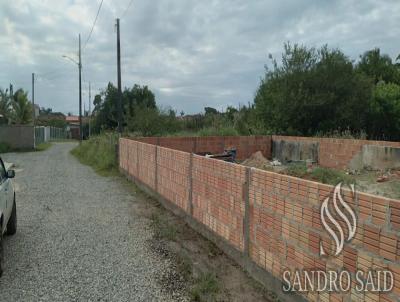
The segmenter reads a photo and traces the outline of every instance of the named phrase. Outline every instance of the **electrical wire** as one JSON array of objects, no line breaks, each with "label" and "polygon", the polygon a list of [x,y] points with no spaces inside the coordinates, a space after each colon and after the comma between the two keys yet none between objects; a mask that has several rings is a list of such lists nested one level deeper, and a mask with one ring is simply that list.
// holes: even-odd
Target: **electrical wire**
[{"label": "electrical wire", "polygon": [[105,0],[101,0],[96,16],[90,32],[83,48],[84,49],[85,49],[90,39],[95,26],[101,9],[102,7],[103,1]]},{"label": "electrical wire", "polygon": [[121,17],[121,19],[124,18],[124,17],[132,4],[134,0],[131,0],[128,5],[126,9],[124,11]]}]

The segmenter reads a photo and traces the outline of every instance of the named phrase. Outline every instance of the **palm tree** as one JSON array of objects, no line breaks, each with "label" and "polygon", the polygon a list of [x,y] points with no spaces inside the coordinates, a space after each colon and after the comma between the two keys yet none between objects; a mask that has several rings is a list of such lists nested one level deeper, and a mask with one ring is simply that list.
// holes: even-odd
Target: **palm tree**
[{"label": "palm tree", "polygon": [[13,97],[12,106],[12,119],[13,123],[18,124],[27,124],[31,122],[32,118],[32,106],[30,102],[28,101],[27,92],[24,92],[23,89],[18,89],[15,93]]},{"label": "palm tree", "polygon": [[7,122],[10,116],[10,108],[11,110],[10,102],[10,98],[7,94],[7,90],[0,89],[0,124],[2,121],[6,121]]}]

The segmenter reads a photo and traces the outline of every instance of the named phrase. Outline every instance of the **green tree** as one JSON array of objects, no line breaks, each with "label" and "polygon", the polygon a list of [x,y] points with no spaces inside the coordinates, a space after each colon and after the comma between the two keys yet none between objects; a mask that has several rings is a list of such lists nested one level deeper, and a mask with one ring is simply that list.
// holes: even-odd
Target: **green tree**
[{"label": "green tree", "polygon": [[360,61],[357,65],[357,69],[373,79],[373,80],[376,85],[379,81],[383,81],[387,83],[393,83],[400,84],[400,74],[398,66],[393,64],[392,60],[389,56],[384,54],[382,55],[379,48],[375,48],[366,52],[360,57]]},{"label": "green tree", "polygon": [[266,74],[259,87],[255,99],[255,108],[258,118],[263,122],[263,127],[273,132],[300,135],[312,135],[319,131],[326,132],[337,129],[344,128],[358,131],[365,128],[367,119],[366,109],[371,95],[372,84],[365,75],[356,72],[350,59],[337,49],[330,49],[326,46],[319,49],[311,48],[295,44],[285,43],[281,62],[279,66],[276,60],[272,61],[273,69],[266,69]]},{"label": "green tree", "polygon": [[128,120],[128,130],[132,132],[136,132],[141,135],[148,136],[153,136],[160,133],[162,130],[162,126],[160,122],[160,116],[159,112],[157,108],[139,107],[135,109],[136,113],[134,117],[130,116]]},{"label": "green tree", "polygon": [[153,92],[146,86],[142,86],[135,84],[131,89],[125,88],[123,95],[123,99],[125,114],[131,116],[135,115],[135,108],[150,108],[155,109],[156,107],[155,96]]},{"label": "green tree", "polygon": [[[144,113],[151,117],[156,112],[158,112],[155,100],[155,96],[151,90],[146,86],[135,85],[131,88],[125,88],[122,95],[123,121],[124,127],[127,127],[133,131],[138,131],[141,129],[133,129],[139,125],[137,123],[129,124],[137,118],[142,119],[139,115]],[[93,103],[94,107],[93,113],[94,117],[93,127],[95,132],[98,131],[117,128],[118,122],[118,113],[117,109],[118,99],[118,89],[111,83],[109,83],[104,91],[100,94],[95,96]],[[146,112],[145,108],[153,109],[153,111]],[[145,126],[145,123],[140,124]]]},{"label": "green tree", "polygon": [[18,89],[14,94],[13,99],[11,103],[12,107],[12,111],[11,115],[12,119],[12,122],[16,124],[27,124],[31,122],[32,120],[32,105],[29,101],[27,96],[27,92],[26,92],[22,89]]},{"label": "green tree", "polygon": [[218,114],[218,113],[217,109],[210,107],[205,107],[204,110],[206,115],[217,114]]},{"label": "green tree", "polygon": [[373,97],[369,107],[370,113],[370,117],[368,127],[368,133],[373,137],[379,139],[400,140],[400,85],[389,83],[379,82],[374,90]]},{"label": "green tree", "polygon": [[8,119],[10,118],[10,114],[11,106],[10,98],[7,94],[7,90],[0,89],[0,114],[2,117],[3,118],[0,117],[0,122],[7,123]]}]

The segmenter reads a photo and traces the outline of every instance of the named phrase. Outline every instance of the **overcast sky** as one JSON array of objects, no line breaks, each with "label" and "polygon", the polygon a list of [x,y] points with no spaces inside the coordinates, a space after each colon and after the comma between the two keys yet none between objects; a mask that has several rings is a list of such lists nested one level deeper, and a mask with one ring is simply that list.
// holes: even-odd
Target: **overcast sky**
[{"label": "overcast sky", "polygon": [[[83,51],[84,100],[88,105],[88,80],[94,88],[93,95],[110,81],[116,84],[116,41],[115,18],[121,17],[122,86],[131,86],[135,83],[148,86],[155,92],[158,103],[186,113],[200,112],[207,105],[223,110],[229,105],[245,104],[252,101],[270,53],[279,58],[285,41],[319,47],[324,44],[333,47],[339,47],[354,60],[366,50],[378,47],[394,59],[400,52],[400,1],[300,0],[287,1],[249,0],[206,0],[202,1],[182,0],[135,0],[123,16],[130,0],[105,0],[90,40]],[[78,69],[73,63],[63,58],[62,54],[77,57],[78,33],[82,34],[82,42],[84,46],[101,0],[0,0],[0,87],[4,88],[13,82],[15,89],[21,87],[31,92],[31,72],[38,74],[35,97],[40,106],[52,107],[54,111],[78,112]]]}]

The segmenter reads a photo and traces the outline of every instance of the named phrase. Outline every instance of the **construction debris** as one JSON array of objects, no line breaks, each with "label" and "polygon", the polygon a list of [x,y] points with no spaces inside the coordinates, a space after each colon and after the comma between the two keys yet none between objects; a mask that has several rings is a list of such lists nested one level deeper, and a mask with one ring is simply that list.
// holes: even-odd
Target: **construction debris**
[{"label": "construction debris", "polygon": [[273,166],[281,166],[282,164],[278,159],[274,159],[274,160],[270,162],[270,165]]},{"label": "construction debris", "polygon": [[242,165],[261,169],[265,169],[266,167],[270,166],[270,164],[269,160],[264,157],[261,151],[258,151],[253,154],[247,159],[242,162]]},{"label": "construction debris", "polygon": [[384,182],[389,180],[389,177],[386,175],[381,175],[383,176],[379,176],[376,181],[379,182]]},{"label": "construction debris", "polygon": [[211,158],[225,161],[230,162],[235,162],[236,160],[236,156],[237,152],[235,148],[230,149],[224,150],[225,151],[221,154],[213,154],[209,152],[205,152],[205,154],[200,154],[198,155],[203,155],[208,158]]}]

